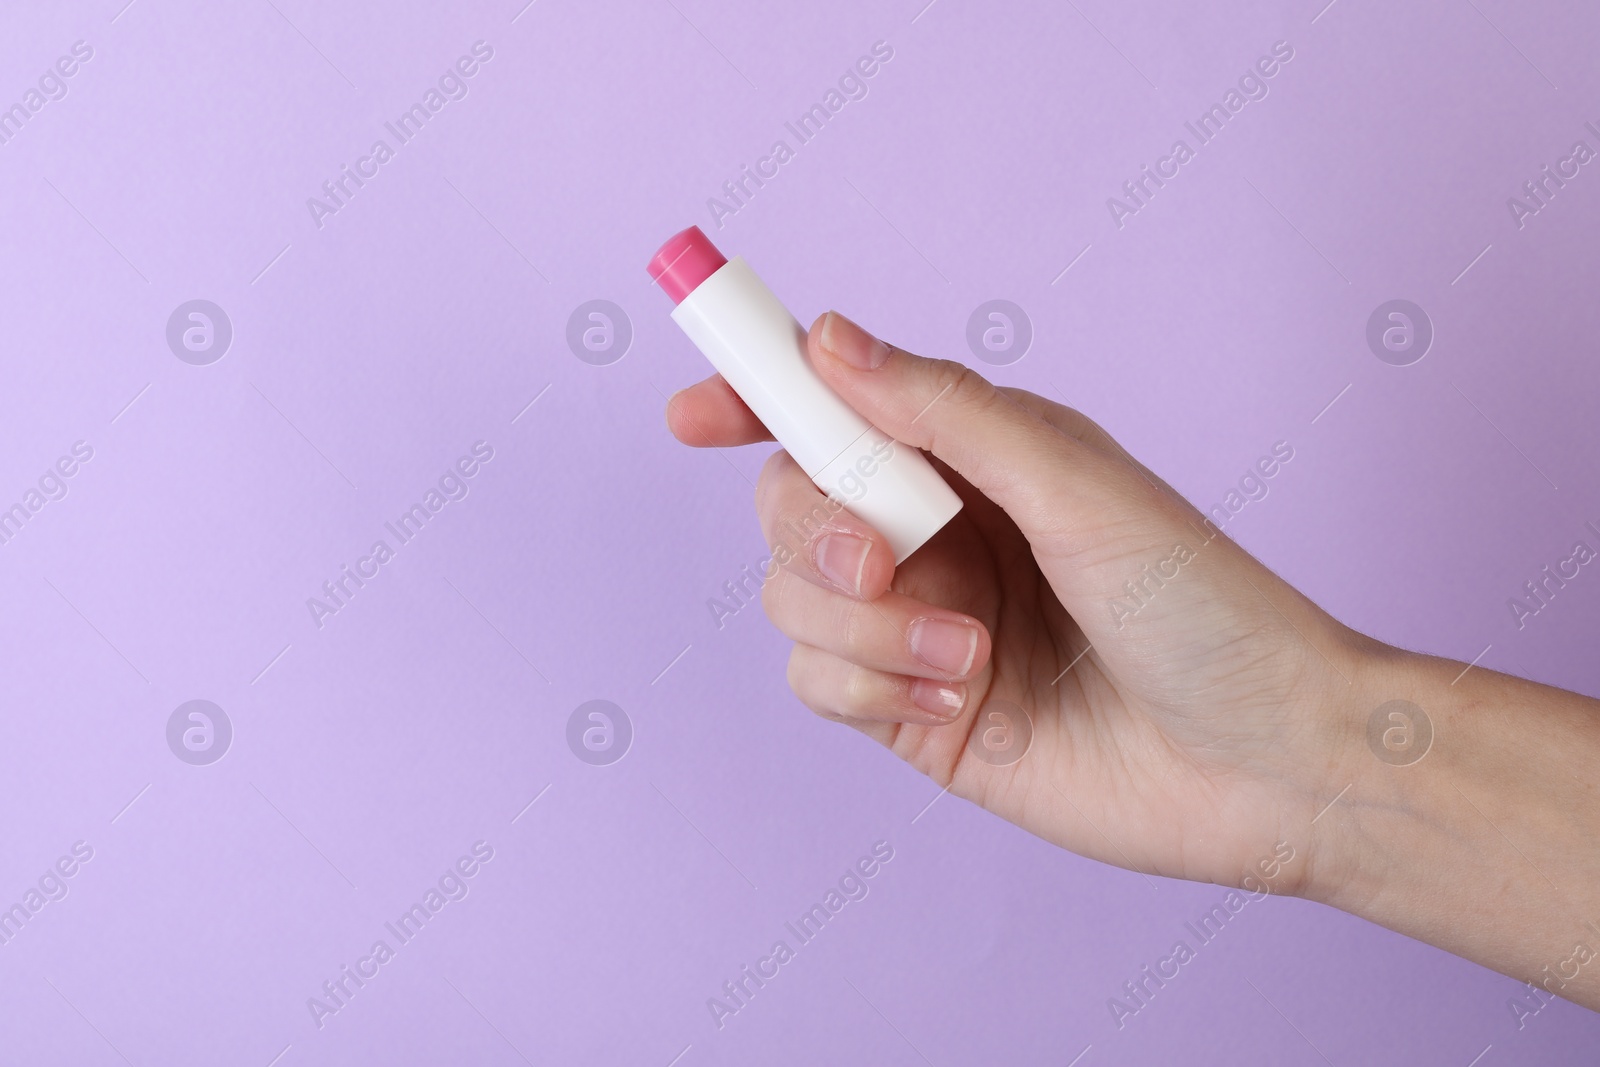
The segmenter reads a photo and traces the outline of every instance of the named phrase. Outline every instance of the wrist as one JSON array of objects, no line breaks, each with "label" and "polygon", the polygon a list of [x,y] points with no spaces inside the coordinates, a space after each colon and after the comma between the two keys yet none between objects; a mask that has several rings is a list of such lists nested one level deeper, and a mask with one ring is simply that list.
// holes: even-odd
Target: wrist
[{"label": "wrist", "polygon": [[1439,793],[1450,789],[1456,772],[1448,746],[1438,745],[1442,718],[1455,724],[1441,697],[1461,665],[1407,652],[1352,634],[1345,661],[1351,681],[1340,691],[1331,691],[1319,715],[1318,735],[1323,747],[1324,774],[1304,830],[1307,837],[1307,871],[1298,895],[1356,914],[1366,914],[1393,884],[1402,854],[1417,849],[1417,839],[1438,828]]},{"label": "wrist", "polygon": [[1600,707],[1595,701],[1467,664],[1401,651],[1356,637],[1361,647],[1348,695],[1328,701],[1322,732],[1330,749],[1326,796],[1307,824],[1307,870],[1299,895],[1355,914],[1591,1006],[1600,1004],[1600,952],[1600,851],[1600,809],[1593,784],[1593,767],[1600,762]]}]

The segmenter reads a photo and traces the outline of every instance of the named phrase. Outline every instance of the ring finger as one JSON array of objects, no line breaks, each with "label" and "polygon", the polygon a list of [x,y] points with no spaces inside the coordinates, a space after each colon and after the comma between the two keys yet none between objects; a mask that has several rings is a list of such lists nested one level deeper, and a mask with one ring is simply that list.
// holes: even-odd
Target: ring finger
[{"label": "ring finger", "polygon": [[811,646],[798,643],[792,651],[788,668],[788,682],[798,698],[821,716],[851,723],[910,723],[929,726],[944,726],[959,718],[968,697],[965,683],[905,677],[866,668]]}]

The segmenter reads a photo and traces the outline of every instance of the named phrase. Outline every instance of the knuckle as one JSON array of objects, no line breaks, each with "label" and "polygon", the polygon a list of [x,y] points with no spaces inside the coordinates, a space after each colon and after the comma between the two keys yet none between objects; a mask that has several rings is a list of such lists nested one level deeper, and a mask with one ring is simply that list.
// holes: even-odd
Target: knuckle
[{"label": "knuckle", "polygon": [[939,360],[936,365],[935,381],[942,393],[946,393],[948,399],[964,407],[985,407],[1001,396],[992,384],[977,371],[961,363],[949,360]]},{"label": "knuckle", "polygon": [[789,687],[796,696],[804,701],[803,680],[805,675],[803,659],[803,647],[797,644],[792,647],[788,660],[786,670],[786,680]]},{"label": "knuckle", "polygon": [[777,478],[781,473],[785,461],[788,457],[786,452],[780,449],[770,454],[764,462],[760,476],[760,482],[769,482]]},{"label": "knuckle", "polygon": [[853,714],[859,715],[871,709],[875,696],[874,676],[868,670],[852,664],[848,670],[843,686],[842,701],[846,709]]},{"label": "knuckle", "polygon": [[797,643],[791,651],[787,667],[787,680],[792,692],[817,716],[829,721],[842,723],[848,721],[846,716],[834,709],[824,694],[820,692],[816,680],[816,652]]},{"label": "knuckle", "polygon": [[996,404],[1015,404],[977,371],[961,363],[949,360],[935,360],[932,373],[934,391],[922,413],[917,416],[925,426],[923,434],[928,440],[917,444],[937,451],[943,445],[941,428],[946,435],[952,422],[967,422],[975,418],[981,418]]},{"label": "knuckle", "polygon": [[865,649],[869,636],[870,623],[865,613],[863,606],[853,601],[847,601],[838,623],[838,631],[842,649],[846,655]]}]

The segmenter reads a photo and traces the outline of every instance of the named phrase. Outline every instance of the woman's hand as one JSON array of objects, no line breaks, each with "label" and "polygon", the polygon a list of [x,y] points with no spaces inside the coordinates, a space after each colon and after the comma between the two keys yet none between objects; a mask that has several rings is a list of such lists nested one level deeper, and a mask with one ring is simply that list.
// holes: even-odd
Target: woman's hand
[{"label": "woman's hand", "polygon": [[[783,568],[762,589],[767,615],[794,643],[788,682],[810,708],[871,735],[941,785],[1044,838],[1084,855],[1138,871],[1317,898],[1592,1006],[1600,1006],[1600,811],[1593,784],[1600,761],[1600,719],[1596,701],[1457,663],[1401,652],[1348,630],[1253,559],[1081,413],[1020,390],[997,388],[962,364],[924,359],[888,345],[831,311],[809,331],[809,357],[828,384],[868,420],[901,442],[929,451],[966,503],[961,514],[897,569],[883,537],[823,495],[784,452],[771,457],[756,489],[760,523]],[[771,438],[720,377],[674,395],[667,422],[690,445],[727,447]],[[1413,754],[1386,752],[1393,736],[1422,746]],[[1406,731],[1428,723],[1431,748]]]},{"label": "woman's hand", "polygon": [[[1302,828],[1330,798],[1330,770],[1314,726],[1330,699],[1351,689],[1359,672],[1358,640],[1226,538],[1085,416],[1027,392],[998,389],[961,364],[925,359],[891,348],[834,312],[809,331],[810,358],[827,382],[866,418],[900,441],[930,451],[966,503],[960,515],[897,570],[882,536],[825,497],[784,452],[771,457],[757,487],[757,507],[769,545],[785,544],[793,558],[762,590],[768,617],[794,642],[789,684],[811,709],[866,731],[951,791],[1075,852],[1145,872],[1237,885],[1285,841],[1297,861],[1273,864],[1275,888],[1293,889],[1310,859]],[[669,404],[669,425],[684,442],[725,446],[770,438],[720,377],[679,393]],[[1032,723],[1026,758],[1015,758],[1030,723],[1019,722],[1018,707]]]}]

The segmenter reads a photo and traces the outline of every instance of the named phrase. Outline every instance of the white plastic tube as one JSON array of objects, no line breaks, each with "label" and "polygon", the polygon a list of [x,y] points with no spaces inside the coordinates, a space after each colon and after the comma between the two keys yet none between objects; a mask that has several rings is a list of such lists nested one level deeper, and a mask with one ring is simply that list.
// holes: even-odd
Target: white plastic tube
[{"label": "white plastic tube", "polygon": [[[898,564],[915,552],[959,511],[963,503],[918,449],[893,440],[873,426],[832,391],[814,369],[806,352],[806,332],[743,259],[735,256],[695,283],[692,265],[686,283],[681,271],[677,287],[687,289],[671,316],[741,398],[820,489],[885,536]],[[707,248],[716,259],[701,259],[700,273],[722,257],[695,228],[673,239],[705,244],[688,252],[703,257]],[[662,278],[661,273],[652,264],[652,274],[674,296],[673,280]]]}]

